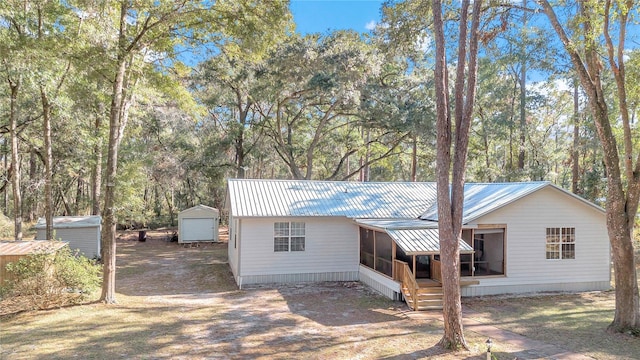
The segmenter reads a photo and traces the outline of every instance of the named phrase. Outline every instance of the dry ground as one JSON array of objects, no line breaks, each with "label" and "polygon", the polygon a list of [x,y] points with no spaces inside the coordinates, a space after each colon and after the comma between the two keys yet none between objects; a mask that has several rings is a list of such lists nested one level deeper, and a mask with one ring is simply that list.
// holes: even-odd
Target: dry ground
[{"label": "dry ground", "polygon": [[[28,312],[1,318],[0,337],[0,359],[219,359],[413,359],[426,358],[449,359],[484,359],[485,337],[470,331],[465,333],[472,348],[471,352],[445,353],[435,345],[442,334],[442,325],[438,320],[408,317],[405,304],[390,301],[370,291],[358,283],[325,283],[314,285],[257,286],[241,290],[236,289],[226,261],[226,243],[190,247],[165,241],[168,233],[151,233],[147,242],[137,242],[137,233],[122,233],[118,242],[117,305],[91,304],[42,312]],[[563,295],[541,299],[479,300],[467,302],[465,306],[476,311],[473,316],[481,317],[533,337],[540,335],[536,323],[528,322],[536,315],[529,312],[540,313],[538,320],[546,316],[538,301],[554,303],[567,296],[568,308],[573,304],[580,307],[575,312],[584,312],[581,296]],[[603,359],[632,358],[640,352],[634,350],[640,340],[621,337],[601,353]],[[509,344],[495,344],[497,359],[522,358],[516,348]],[[574,330],[549,322],[548,326],[561,332]],[[550,340],[571,350],[565,340],[553,336]],[[611,308],[600,309],[595,298],[593,313],[610,312]],[[601,326],[597,324],[600,337],[607,338]],[[606,292],[602,296],[610,300],[612,295]],[[592,351],[586,347],[574,350]]]}]

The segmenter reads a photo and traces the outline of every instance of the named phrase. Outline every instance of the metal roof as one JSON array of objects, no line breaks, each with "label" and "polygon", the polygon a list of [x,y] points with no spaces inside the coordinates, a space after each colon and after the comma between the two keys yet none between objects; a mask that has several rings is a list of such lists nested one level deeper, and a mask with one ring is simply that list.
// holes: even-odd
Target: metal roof
[{"label": "metal roof", "polygon": [[[440,253],[439,233],[437,229],[405,229],[397,230],[387,229],[386,231],[393,239],[400,248],[408,255],[413,255],[431,253]],[[459,240],[460,253],[473,253],[473,248],[463,240]]]},{"label": "metal roof", "polygon": [[417,219],[355,219],[356,223],[369,227],[376,229],[393,229],[397,230],[404,229],[433,229],[438,227],[438,223],[432,221]]},{"label": "metal roof", "polygon": [[179,212],[182,214],[194,211],[199,211],[197,210],[204,211],[212,212],[218,214],[219,214],[219,210],[215,208],[201,204],[185,209]]},{"label": "metal roof", "polygon": [[[436,254],[440,253],[439,234],[436,222],[414,219],[416,220],[356,220],[356,223],[386,232],[407,255],[430,254]],[[460,240],[460,253],[473,253],[473,248],[462,240]]]},{"label": "metal roof", "polygon": [[[53,227],[58,229],[65,228],[75,228],[92,227],[96,227],[100,226],[101,222],[101,217],[97,215],[93,215],[91,216],[61,216],[53,218]],[[40,218],[35,226],[36,229],[43,229],[46,227],[45,218]]]},{"label": "metal roof", "polygon": [[344,216],[350,218],[417,218],[435,201],[436,191],[435,183],[396,183],[317,181],[293,180],[274,180],[230,179],[228,183],[228,197],[231,214],[236,217],[283,216]]},{"label": "metal roof", "polygon": [[[319,216],[342,216],[354,219],[384,219],[388,220],[419,219],[437,222],[436,184],[429,182],[412,183],[400,182],[353,182],[289,180],[231,179],[228,182],[228,205],[232,216],[239,217]],[[468,223],[545,187],[551,187],[588,205],[604,213],[602,208],[548,182],[495,183],[465,183],[465,199],[463,215],[463,223]]]},{"label": "metal roof", "polygon": [[[467,223],[509,204],[523,197],[550,185],[550,182],[543,182],[500,183],[466,183],[464,189],[464,200],[463,223]],[[438,221],[437,206],[435,202],[420,216],[422,220]]]},{"label": "metal roof", "polygon": [[0,255],[24,255],[38,253],[42,252],[47,253],[52,253],[58,250],[67,244],[66,242],[58,241],[48,241],[35,240],[31,241],[0,241]]}]

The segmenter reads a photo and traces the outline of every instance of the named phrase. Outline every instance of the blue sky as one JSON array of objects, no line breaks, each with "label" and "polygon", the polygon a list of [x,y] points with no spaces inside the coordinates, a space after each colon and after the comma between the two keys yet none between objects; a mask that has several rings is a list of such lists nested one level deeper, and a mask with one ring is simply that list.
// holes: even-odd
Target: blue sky
[{"label": "blue sky", "polygon": [[291,0],[290,7],[292,13],[296,24],[296,31],[302,34],[313,33],[327,33],[331,30],[346,29],[352,29],[359,32],[368,32],[367,26],[380,21],[380,8],[383,2],[382,0]]}]

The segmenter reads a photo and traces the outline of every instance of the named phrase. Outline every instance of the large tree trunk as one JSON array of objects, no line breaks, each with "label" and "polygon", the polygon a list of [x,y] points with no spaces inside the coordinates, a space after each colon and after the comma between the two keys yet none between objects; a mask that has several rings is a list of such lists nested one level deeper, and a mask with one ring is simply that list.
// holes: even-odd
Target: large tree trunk
[{"label": "large tree trunk", "polygon": [[[616,305],[614,320],[609,327],[610,331],[623,332],[640,328],[640,305],[632,235],[640,194],[640,154],[634,168],[629,158],[630,149],[625,149],[626,180],[620,167],[619,149],[611,126],[606,97],[601,81],[604,66],[600,61],[601,55],[595,42],[600,37],[594,36],[593,17],[599,13],[592,3],[580,3],[580,14],[583,20],[583,29],[588,40],[583,53],[575,45],[569,38],[548,1],[540,0],[541,4],[554,29],[562,41],[567,52],[570,56],[588,100],[602,148],[607,180],[606,221],[614,266]],[[626,25],[624,14],[619,17],[621,33],[619,39],[617,65],[613,57],[613,47],[608,32],[609,11],[610,1],[606,1],[604,16],[604,34],[609,52],[610,62],[618,87],[617,93],[619,106],[626,104],[626,93],[619,88],[624,88],[624,29]],[[624,131],[624,144],[629,144],[630,132]],[[623,116],[623,123],[629,120]]]},{"label": "large tree trunk", "polygon": [[102,292],[100,300],[106,303],[116,303],[115,292],[116,252],[116,222],[114,205],[115,201],[116,178],[117,172],[118,153],[120,140],[122,113],[124,79],[126,70],[126,63],[125,59],[120,59],[117,71],[115,81],[114,80],[110,116],[110,121],[108,151],[106,170],[106,181],[104,197],[104,205],[103,216],[104,230],[102,234],[103,276]]},{"label": "large tree trunk", "polygon": [[[451,113],[448,92],[446,53],[446,47],[442,14],[442,3],[438,0],[433,2],[434,31],[436,48],[435,73],[437,128],[437,184],[438,228],[439,232],[443,294],[444,335],[438,344],[449,349],[468,348],[463,332],[461,299],[460,294],[459,241],[461,237],[464,200],[464,183],[470,126],[476,89],[479,17],[482,1],[474,0],[471,29],[468,34],[467,23],[470,0],[462,1],[459,32],[458,55],[454,90],[455,96],[455,132],[452,138]],[[452,165],[451,160],[452,139],[455,151]],[[470,49],[467,55],[467,41]],[[453,177],[450,185],[451,169]]]},{"label": "large tree trunk", "polygon": [[103,278],[102,291],[100,300],[106,303],[115,303],[116,243],[116,230],[115,201],[116,181],[118,161],[118,151],[125,124],[123,117],[126,111],[124,91],[127,63],[125,47],[126,41],[126,30],[127,2],[122,2],[120,10],[117,64],[112,90],[109,118],[109,130],[108,149],[106,169],[106,180],[104,198],[103,220],[104,230],[102,236],[103,272]]},{"label": "large tree trunk", "polygon": [[17,130],[17,101],[20,84],[20,80],[13,81],[8,78],[11,93],[10,98],[10,121],[11,152],[12,166],[13,170],[11,179],[13,195],[14,219],[14,235],[16,240],[22,240],[23,235],[22,230],[22,202],[20,186],[20,175],[19,152]]}]

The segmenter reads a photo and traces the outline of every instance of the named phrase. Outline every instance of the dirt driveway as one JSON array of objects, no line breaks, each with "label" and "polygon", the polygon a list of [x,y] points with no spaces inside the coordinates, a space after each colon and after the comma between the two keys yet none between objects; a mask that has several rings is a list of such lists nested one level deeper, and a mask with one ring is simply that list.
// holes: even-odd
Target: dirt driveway
[{"label": "dirt driveway", "polygon": [[[177,340],[158,349],[150,350],[148,357],[254,358],[369,359],[410,359],[432,357],[459,359],[461,354],[454,356],[442,354],[440,349],[433,346],[441,336],[441,328],[437,322],[411,319],[405,314],[408,310],[403,303],[390,301],[356,282],[285,285],[251,286],[238,291],[226,262],[226,243],[191,246],[168,242],[162,234],[151,234],[146,242],[138,242],[136,233],[119,239],[117,292],[136,299],[151,307],[164,307],[167,312],[161,316],[181,314],[175,324],[179,336],[157,333],[156,337],[169,336]],[[473,358],[474,353],[464,353],[463,358]],[[478,345],[476,354],[481,354],[482,349]],[[479,344],[486,339],[473,339]]]}]

